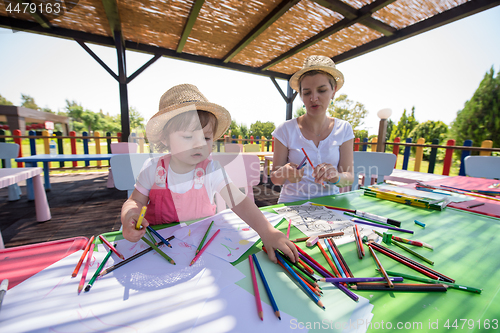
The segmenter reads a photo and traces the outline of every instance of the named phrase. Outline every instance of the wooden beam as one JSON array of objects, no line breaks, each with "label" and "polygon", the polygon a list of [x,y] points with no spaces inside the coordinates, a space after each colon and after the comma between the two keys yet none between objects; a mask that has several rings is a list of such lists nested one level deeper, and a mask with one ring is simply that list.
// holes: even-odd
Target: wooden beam
[{"label": "wooden beam", "polygon": [[205,0],[196,0],[193,5],[192,7],[184,28],[176,50],[177,53],[182,53],[182,51],[194,25],[197,19],[202,6],[204,4]]},{"label": "wooden beam", "polygon": [[414,24],[402,29],[398,30],[391,36],[386,36],[372,41],[353,49],[336,56],[331,59],[336,63],[340,63],[381,48],[428,31],[480,12],[494,7],[500,5],[500,0],[477,0],[473,1],[470,1],[446,11]]},{"label": "wooden beam", "polygon": [[117,0],[102,0],[102,4],[103,4],[110,29],[113,34],[113,38],[116,38],[115,33],[116,32],[120,32],[121,40],[122,38],[122,43],[124,43],[124,39],[121,32],[122,31],[120,15],[119,16],[118,5],[116,1]]},{"label": "wooden beam", "polygon": [[282,16],[292,7],[301,0],[284,0],[277,6],[260,22],[232,49],[222,58],[223,62],[227,63],[242,50]]},{"label": "wooden beam", "polygon": [[[39,11],[35,3],[35,9],[33,12],[30,10],[27,11],[35,20],[38,24],[44,28],[49,29],[51,28],[51,25],[48,19],[41,13]],[[33,3],[29,0],[17,0],[17,1],[21,6],[27,4],[28,6]],[[22,8],[22,11],[24,11],[24,8]],[[27,8],[30,9],[32,8]]]},{"label": "wooden beam", "polygon": [[345,18],[303,42],[290,49],[290,50],[284,53],[265,64],[260,67],[261,70],[266,70],[280,62],[294,55],[328,37],[336,33],[337,32],[363,20],[370,17],[373,12],[395,1],[396,0],[375,0],[375,1],[359,9],[355,18],[351,19]]}]

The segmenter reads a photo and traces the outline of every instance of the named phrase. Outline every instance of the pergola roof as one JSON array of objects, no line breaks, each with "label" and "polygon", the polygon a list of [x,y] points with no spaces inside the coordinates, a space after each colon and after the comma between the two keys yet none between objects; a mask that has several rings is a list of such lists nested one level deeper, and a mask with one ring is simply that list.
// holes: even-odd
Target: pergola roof
[{"label": "pergola roof", "polygon": [[19,6],[20,12],[7,12],[8,5],[12,10],[19,2],[15,0],[4,0],[0,6],[0,26],[78,40],[81,44],[86,42],[115,47],[120,39],[125,49],[149,53],[157,57],[164,56],[279,78],[287,79],[301,67],[305,58],[313,53],[330,57],[337,63],[341,62],[498,5],[500,0],[315,0],[174,0],[65,0],[64,13],[56,15],[47,11],[47,4],[63,3],[59,0],[30,0],[38,6],[35,13],[23,13],[24,5]]}]

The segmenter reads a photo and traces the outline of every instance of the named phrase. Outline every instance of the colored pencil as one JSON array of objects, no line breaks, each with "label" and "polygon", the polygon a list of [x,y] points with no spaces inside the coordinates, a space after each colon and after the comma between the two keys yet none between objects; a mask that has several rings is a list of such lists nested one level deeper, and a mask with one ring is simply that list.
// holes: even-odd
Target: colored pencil
[{"label": "colored pencil", "polygon": [[376,290],[399,291],[422,292],[446,292],[447,288],[441,284],[410,284],[402,283],[394,284],[393,288],[388,287],[386,283],[372,283],[366,282],[368,283],[358,283],[350,288],[357,290]]},{"label": "colored pencil", "polygon": [[305,270],[309,272],[311,274],[315,273],[314,272],[308,265],[299,258],[298,263],[303,266]]},{"label": "colored pencil", "polygon": [[468,206],[466,208],[473,208],[484,205],[486,204],[483,202],[481,203],[479,203]]},{"label": "colored pencil", "polygon": [[360,247],[362,256],[365,256],[365,254],[362,241],[360,235],[359,230],[357,226],[358,225],[355,225],[355,229],[357,237],[358,242]]},{"label": "colored pencil", "polygon": [[322,206],[326,208],[334,210],[339,210],[354,213],[356,212],[356,210],[344,208],[331,206],[326,205],[322,204],[312,203],[312,205],[317,206]]},{"label": "colored pencil", "polygon": [[328,238],[328,240],[332,246],[333,249],[336,253],[343,268],[348,276],[349,277],[354,277],[351,271],[342,255],[335,242],[332,238]]},{"label": "colored pencil", "polygon": [[361,224],[373,226],[387,229],[394,230],[398,231],[412,234],[414,233],[413,231],[399,228],[390,226],[388,225],[382,225],[378,223],[361,220],[357,218],[355,218],[351,219],[352,222]]},{"label": "colored pencil", "polygon": [[7,279],[3,279],[0,285],[0,307],[1,307],[3,300],[4,297],[8,289],[9,280]]},{"label": "colored pencil", "polygon": [[166,254],[157,246],[152,242],[151,242],[144,237],[140,238],[148,245],[152,248],[159,254],[164,258],[170,263],[174,265],[176,265],[175,261]]},{"label": "colored pencil", "polygon": [[149,225],[147,228],[161,241],[166,245],[171,248],[172,247],[170,243],[163,237],[153,228]]},{"label": "colored pencil", "polygon": [[[319,239],[330,237],[335,237],[344,235],[344,232],[337,232],[335,233],[331,233],[319,235],[317,235]],[[300,242],[305,241],[311,237],[300,237],[302,238],[297,238],[289,241],[293,242]]]},{"label": "colored pencil", "polygon": [[109,242],[103,235],[99,235],[99,237],[103,243],[107,245],[109,249],[115,253],[119,258],[123,260],[125,259],[123,255],[111,244]]},{"label": "colored pencil", "polygon": [[206,249],[218,234],[220,231],[220,229],[218,229],[214,234],[207,242],[193,259],[190,264],[189,266],[193,265],[195,261],[199,258]]},{"label": "colored pencil", "polygon": [[414,223],[420,226],[425,228],[425,224],[417,220],[414,220]]},{"label": "colored pencil", "polygon": [[92,236],[89,240],[78,262],[72,274],[72,277],[76,277],[83,262],[90,247],[94,240],[94,236]]},{"label": "colored pencil", "polygon": [[279,310],[275,300],[272,293],[259,262],[255,254],[252,254],[253,259],[256,266],[259,272],[259,274],[264,285],[268,296],[276,316],[281,320],[281,318]]},{"label": "colored pencil", "polygon": [[341,276],[341,275],[329,257],[325,251],[323,247],[320,242],[319,240],[317,243],[317,245],[324,257],[327,262],[331,268],[335,275],[336,274],[337,276]]},{"label": "colored pencil", "polygon": [[298,164],[297,169],[301,169],[305,164],[306,158],[306,156],[305,156],[302,161]]},{"label": "colored pencil", "polygon": [[[309,158],[304,148],[301,148],[310,165],[314,172],[314,166],[313,164]],[[325,187],[324,181],[323,183],[322,181],[322,186]]]},{"label": "colored pencil", "polygon": [[334,261],[337,268],[340,273],[340,276],[345,278],[348,277],[345,271],[333,249],[331,244],[329,241],[329,239],[325,239],[325,244],[331,256]]},{"label": "colored pencil", "polygon": [[399,273],[391,271],[386,271],[388,275],[401,277],[412,280],[429,283],[438,284],[442,284],[451,288],[480,294],[482,291],[482,289],[464,286],[459,284],[452,283],[443,281],[430,279],[401,273]]},{"label": "colored pencil", "polygon": [[84,291],[87,292],[90,290],[99,274],[102,270],[108,260],[113,252],[112,250],[109,250],[107,254],[101,263],[98,268],[95,272],[87,286],[86,286]]},{"label": "colored pencil", "polygon": [[[134,255],[100,272],[98,277],[101,277],[126,264],[142,256],[143,255],[148,253],[154,249],[150,247]],[[175,236],[172,236],[167,239],[171,240],[175,238]],[[163,244],[163,242],[159,242],[157,245],[159,246]]]},{"label": "colored pencil", "polygon": [[[402,243],[408,244],[420,247],[426,247],[432,250],[433,250],[433,246],[430,245],[420,241],[412,240],[404,238],[398,236],[392,235],[392,239],[398,241]],[[383,234],[375,230],[371,230],[375,233],[381,237],[384,237]]]},{"label": "colored pencil", "polygon": [[291,223],[291,219],[289,219],[289,223],[288,225],[287,232],[286,236],[288,240],[289,239],[290,233]]},{"label": "colored pencil", "polygon": [[138,230],[142,229],[141,228],[142,222],[146,212],[147,208],[147,206],[143,206],[140,213],[139,217],[137,221],[135,229]]},{"label": "colored pencil", "polygon": [[379,269],[387,283],[387,284],[390,288],[394,288],[394,284],[393,283],[389,277],[386,272],[371,246],[369,246],[369,248],[370,252],[376,263]]},{"label": "colored pencil", "polygon": [[424,261],[430,264],[430,265],[434,265],[434,262],[427,258],[412,250],[403,245],[398,242],[394,240],[393,239],[392,243],[406,251],[410,253]]},{"label": "colored pencil", "polygon": [[212,228],[214,221],[212,221],[206,231],[196,251],[196,254],[200,251],[203,246],[204,243],[208,234],[209,234],[211,228]]},{"label": "colored pencil", "polygon": [[369,219],[379,222],[380,222],[393,225],[397,227],[401,227],[401,222],[396,220],[377,215],[357,210],[353,213],[359,217],[363,217]]},{"label": "colored pencil", "polygon": [[307,293],[315,302],[316,304],[324,309],[325,309],[324,305],[323,304],[317,295],[311,291],[297,275],[283,259],[280,254],[276,251],[276,255],[279,262],[280,261],[288,272],[291,274]]},{"label": "colored pencil", "polygon": [[263,313],[262,304],[259,291],[255,273],[253,260],[251,255],[248,256],[248,257],[252,279],[252,281],[255,297],[257,308],[259,318],[263,321]]},{"label": "colored pencil", "polygon": [[[325,282],[330,282],[328,283],[335,282],[356,283],[361,282],[370,282],[385,281],[385,277],[367,277],[365,278],[324,278],[320,279],[320,281]],[[401,282],[403,281],[403,277],[396,276],[398,277],[393,277],[389,279],[392,281],[397,282]]]},{"label": "colored pencil", "polygon": [[356,233],[356,230],[354,226],[353,229],[353,233],[356,246],[357,253],[358,257],[358,259],[362,259],[363,257],[363,255],[362,255],[359,241],[358,236]]},{"label": "colored pencil", "polygon": [[[307,280],[306,276],[305,275],[301,275],[302,273],[298,270],[293,267],[290,266],[295,272],[297,275],[304,283],[310,290],[318,296],[320,296],[320,292],[319,288],[312,285],[310,280]],[[286,269],[284,265],[279,261],[278,260],[278,264],[286,271]]]},{"label": "colored pencil", "polygon": [[154,244],[158,245],[158,242],[157,241],[151,233],[147,227],[146,229],[146,233],[150,239]]},{"label": "colored pencil", "polygon": [[78,287],[78,294],[80,294],[84,286],[87,273],[92,259],[94,247],[95,247],[95,243],[92,243],[88,252],[87,260],[83,271],[79,286]]}]

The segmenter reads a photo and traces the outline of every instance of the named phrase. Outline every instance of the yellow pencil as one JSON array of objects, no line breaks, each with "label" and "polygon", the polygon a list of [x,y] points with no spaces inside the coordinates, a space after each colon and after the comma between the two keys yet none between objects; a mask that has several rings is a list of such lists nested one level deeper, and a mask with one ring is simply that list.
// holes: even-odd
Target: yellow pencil
[{"label": "yellow pencil", "polygon": [[146,212],[147,206],[143,206],[135,228],[137,229],[135,230],[140,230],[141,228],[142,221],[144,217]]}]

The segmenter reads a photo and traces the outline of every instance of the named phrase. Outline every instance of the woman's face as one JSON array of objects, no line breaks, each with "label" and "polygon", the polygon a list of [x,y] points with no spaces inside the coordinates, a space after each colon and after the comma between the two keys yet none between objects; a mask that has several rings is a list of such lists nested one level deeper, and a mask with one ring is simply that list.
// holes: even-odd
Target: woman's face
[{"label": "woman's face", "polygon": [[308,114],[312,115],[325,114],[330,102],[334,97],[335,91],[332,86],[327,75],[319,73],[311,76],[307,76],[303,77],[300,83],[301,89],[301,96],[305,107]]}]

